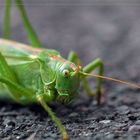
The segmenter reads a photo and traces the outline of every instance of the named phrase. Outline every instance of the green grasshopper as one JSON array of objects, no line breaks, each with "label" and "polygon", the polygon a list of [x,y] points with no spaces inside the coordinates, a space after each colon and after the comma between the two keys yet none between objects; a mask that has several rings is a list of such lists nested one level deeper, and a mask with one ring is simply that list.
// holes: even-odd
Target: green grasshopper
[{"label": "green grasshopper", "polygon": [[[69,140],[68,134],[65,128],[59,119],[54,113],[48,105],[48,103],[55,101],[66,104],[72,101],[78,94],[79,86],[80,86],[80,82],[83,83],[83,87],[88,95],[91,96],[96,95],[98,104],[100,104],[101,96],[101,90],[102,78],[106,79],[124,83],[139,88],[137,85],[103,76],[103,63],[99,58],[90,63],[86,66],[82,67],[78,64],[79,60],[75,52],[70,52],[68,59],[64,59],[60,54],[60,53],[54,50],[50,49],[41,48],[41,44],[35,32],[28,19],[24,8],[21,0],[15,0],[17,7],[19,11],[25,27],[29,39],[31,43],[31,46],[26,45],[4,39],[0,39],[0,99],[6,100],[10,100],[20,104],[27,105],[33,103],[39,103],[48,113],[51,118],[55,123],[60,131],[63,140]],[[11,0],[6,0],[5,9],[4,23],[3,30],[3,38],[9,38],[10,32],[10,14]],[[87,76],[92,76],[97,77],[96,90],[95,95],[91,90],[87,82]],[[98,74],[88,74],[97,68],[99,69]]]}]

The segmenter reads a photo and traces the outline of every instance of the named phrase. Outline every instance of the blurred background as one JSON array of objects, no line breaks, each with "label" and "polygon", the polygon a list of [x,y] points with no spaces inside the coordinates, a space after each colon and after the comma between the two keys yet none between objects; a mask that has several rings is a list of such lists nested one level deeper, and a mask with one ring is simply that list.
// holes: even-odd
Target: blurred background
[{"label": "blurred background", "polygon": [[[72,50],[76,51],[82,62],[83,66],[87,64],[96,58],[99,57],[104,61],[106,74],[112,76],[120,77],[127,80],[135,77],[140,75],[139,69],[140,67],[140,17],[140,2],[137,0],[97,0],[32,0],[23,0],[27,11],[28,16],[36,31],[39,37],[42,42],[44,47],[51,48],[55,49],[61,52],[62,56],[67,57],[68,53]],[[11,39],[28,44],[25,31],[18,12],[13,0],[11,17],[12,23]],[[4,6],[4,0],[0,0],[0,36],[2,29],[2,22]]]}]

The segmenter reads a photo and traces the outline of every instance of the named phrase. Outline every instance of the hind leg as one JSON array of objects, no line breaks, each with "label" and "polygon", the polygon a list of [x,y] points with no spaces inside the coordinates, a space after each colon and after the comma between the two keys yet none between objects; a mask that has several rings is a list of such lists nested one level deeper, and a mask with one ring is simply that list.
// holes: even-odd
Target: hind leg
[{"label": "hind leg", "polygon": [[11,95],[15,101],[20,103],[20,102],[22,98],[22,97],[26,97],[31,98],[30,96],[33,94],[29,93],[32,91],[29,91],[18,84],[16,77],[11,69],[11,66],[10,68],[2,54],[0,52],[0,82],[6,85],[10,91]]},{"label": "hind leg", "polygon": [[9,38],[10,34],[10,16],[11,4],[11,0],[5,0],[5,7],[4,11],[3,24],[3,38]]},{"label": "hind leg", "polygon": [[24,5],[22,1],[23,0],[15,0],[17,8],[18,8],[19,12],[20,15],[24,25],[25,29],[27,33],[28,38],[32,46],[33,47],[37,48],[41,48],[42,46],[42,45],[33,27],[31,23],[30,22],[29,18],[28,18],[25,10]]}]

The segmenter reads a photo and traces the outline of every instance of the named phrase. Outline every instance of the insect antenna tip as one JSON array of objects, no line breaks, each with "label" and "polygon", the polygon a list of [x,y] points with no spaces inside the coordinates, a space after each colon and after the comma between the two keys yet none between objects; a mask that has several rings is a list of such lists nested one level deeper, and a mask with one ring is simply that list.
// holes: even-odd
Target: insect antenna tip
[{"label": "insect antenna tip", "polygon": [[140,89],[140,86],[136,84],[132,83],[122,80],[121,80],[114,78],[109,77],[96,74],[91,73],[93,74],[82,72],[80,73],[87,76],[91,76],[104,79],[106,80],[113,81],[119,83],[120,83],[133,87]]}]

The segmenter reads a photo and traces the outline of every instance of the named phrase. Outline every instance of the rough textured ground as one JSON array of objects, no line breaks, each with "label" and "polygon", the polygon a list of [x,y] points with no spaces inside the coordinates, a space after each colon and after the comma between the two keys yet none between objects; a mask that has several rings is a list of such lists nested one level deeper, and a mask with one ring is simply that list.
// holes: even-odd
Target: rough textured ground
[{"label": "rough textured ground", "polygon": [[[45,47],[54,48],[61,52],[66,57],[70,50],[75,50],[78,54],[82,62],[83,66],[97,57],[99,57],[103,59],[105,67],[105,75],[140,83],[140,28],[140,4],[135,0],[134,1],[114,2],[110,0],[105,3],[100,0],[98,1],[100,2],[87,0],[86,3],[84,0],[68,1],[57,0],[49,1],[25,0],[28,13]],[[104,84],[104,102],[98,107],[95,100],[90,100],[86,98],[82,89],[80,91],[80,95],[73,104],[68,106],[58,105],[52,105],[52,108],[63,122],[67,129],[72,140],[77,140],[81,139],[86,140],[113,140],[117,139],[121,140],[126,139],[131,140],[140,139],[140,90],[126,86],[105,81]],[[9,103],[0,103],[0,139],[11,140],[19,139],[21,140],[29,138],[32,134],[36,133],[34,140],[50,140],[57,139],[60,137],[57,129],[54,124],[42,108],[36,105],[27,107],[17,105],[13,105]],[[12,6],[12,34],[11,38],[18,41],[27,43],[26,36],[15,6]],[[0,3],[0,26],[2,23],[3,0]],[[94,85],[91,79],[90,84],[94,86]],[[0,35],[1,33],[1,27],[0,29]]]}]

